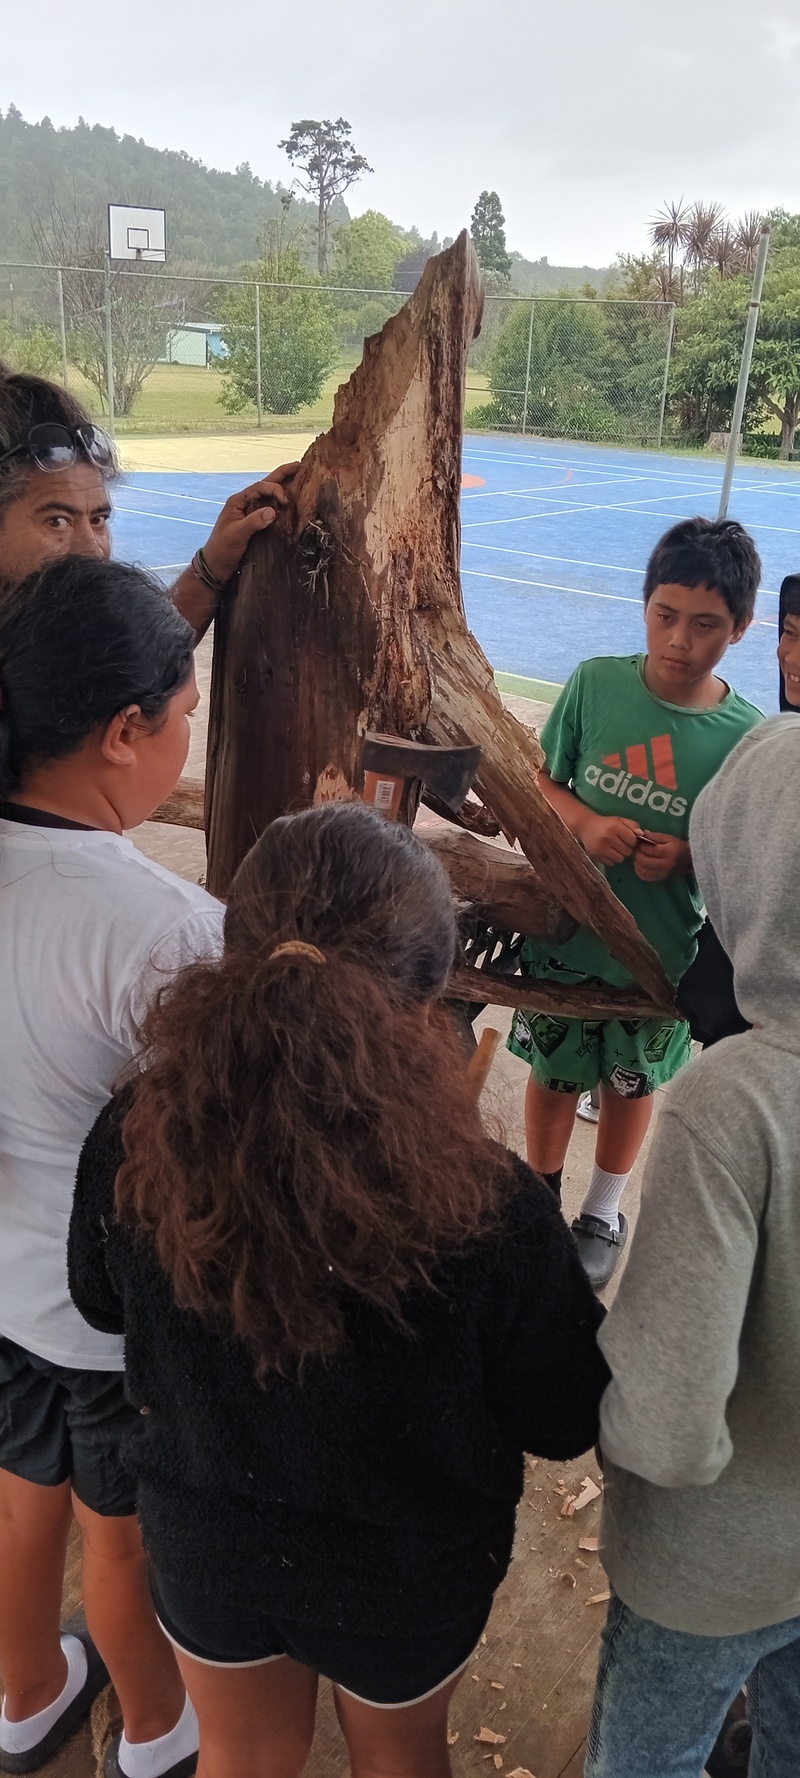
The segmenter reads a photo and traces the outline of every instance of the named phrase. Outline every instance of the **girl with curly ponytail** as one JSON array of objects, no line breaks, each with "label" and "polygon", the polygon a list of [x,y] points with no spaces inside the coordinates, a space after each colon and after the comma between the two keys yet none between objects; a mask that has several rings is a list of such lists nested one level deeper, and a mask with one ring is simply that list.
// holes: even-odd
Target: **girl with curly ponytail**
[{"label": "girl with curly ponytail", "polygon": [[145,1066],[96,1124],[82,1154],[69,1238],[72,1297],[92,1325],[125,1333],[128,1391],[140,1414],[125,1445],[149,1553],[158,1615],[173,1644],[200,1722],[202,1778],[299,1778],[312,1739],[318,1674],[331,1678],[354,1771],[438,1778],[448,1774],[447,1707],[509,1562],[525,1449],[564,1459],[592,1445],[606,1372],[594,1339],[601,1313],[549,1188],[486,1136],[465,1078],[464,1057],[441,1006],[457,945],[450,887],[438,862],[413,834],[359,805],[331,804],[273,822],[244,861],[229,892],[222,958],[191,966],[160,994],[145,1023]]}]

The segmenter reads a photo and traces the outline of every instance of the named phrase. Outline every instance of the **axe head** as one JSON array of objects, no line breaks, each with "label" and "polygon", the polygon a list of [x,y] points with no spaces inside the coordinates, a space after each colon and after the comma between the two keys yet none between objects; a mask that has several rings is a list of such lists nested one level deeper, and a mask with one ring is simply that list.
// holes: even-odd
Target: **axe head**
[{"label": "axe head", "polygon": [[381,781],[404,784],[410,780],[418,780],[457,813],[474,781],[480,763],[481,751],[478,745],[450,746],[431,744],[369,732],[363,737],[362,764],[365,774],[371,774]]}]

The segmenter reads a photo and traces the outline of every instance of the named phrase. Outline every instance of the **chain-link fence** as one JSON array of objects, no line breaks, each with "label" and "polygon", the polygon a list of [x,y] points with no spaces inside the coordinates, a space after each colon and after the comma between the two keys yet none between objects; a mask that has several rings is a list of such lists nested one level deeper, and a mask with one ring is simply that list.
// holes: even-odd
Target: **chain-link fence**
[{"label": "chain-link fence", "polygon": [[528,299],[488,297],[481,334],[471,350],[468,365],[466,417],[467,427],[499,429],[567,439],[658,445],[662,438],[674,313],[672,304],[553,296]]},{"label": "chain-link fence", "polygon": [[[18,367],[63,380],[94,414],[119,434],[214,433],[262,428],[315,430],[330,424],[335,392],[361,359],[364,341],[407,301],[407,293],[180,276],[146,265],[104,269],[64,266],[0,265],[0,356]],[[469,354],[465,410],[466,427],[579,439],[654,444],[661,440],[673,315],[671,305],[557,297],[535,299],[489,296],[481,334]]]}]

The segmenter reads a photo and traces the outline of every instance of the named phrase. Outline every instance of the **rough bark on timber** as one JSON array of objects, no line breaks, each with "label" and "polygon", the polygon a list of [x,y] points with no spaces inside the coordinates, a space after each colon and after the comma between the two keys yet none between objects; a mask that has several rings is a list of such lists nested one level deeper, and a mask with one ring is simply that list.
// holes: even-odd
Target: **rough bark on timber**
[{"label": "rough bark on timber", "polygon": [[466,626],[459,576],[461,448],[466,359],[481,318],[483,295],[476,255],[466,234],[430,263],[409,303],[365,344],[364,360],[336,396],[333,426],[308,449],[295,482],[296,510],[252,540],[236,594],[225,599],[216,627],[207,777],[208,886],[222,895],[245,851],[275,815],[321,801],[357,795],[361,785],[360,740],[366,728],[453,743],[477,742],[484,752],[476,789],[508,835],[515,835],[541,880],[575,919],[597,930],[661,1011],[672,1007],[672,989],[654,952],[537,787],[541,751],[534,735],[505,709],[485,657]]},{"label": "rough bark on timber", "polygon": [[457,829],[443,828],[438,832],[425,833],[425,841],[446,869],[456,899],[466,905],[471,914],[496,928],[506,928],[515,933],[540,936],[555,944],[566,942],[577,931],[577,924],[545,886],[526,858],[516,851],[489,844]]},{"label": "rough bark on timber", "polygon": [[451,975],[448,987],[448,999],[511,1007],[520,1007],[557,1016],[600,1020],[614,1018],[638,1019],[653,1016],[655,1010],[653,1002],[641,989],[607,986],[600,983],[580,985],[539,980],[523,976],[499,976],[490,971],[457,965]]}]

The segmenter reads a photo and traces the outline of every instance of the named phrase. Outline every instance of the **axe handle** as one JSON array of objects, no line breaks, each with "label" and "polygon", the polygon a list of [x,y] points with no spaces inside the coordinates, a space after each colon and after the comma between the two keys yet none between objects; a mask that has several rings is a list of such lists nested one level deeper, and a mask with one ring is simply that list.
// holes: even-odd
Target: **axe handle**
[{"label": "axe handle", "polygon": [[365,773],[363,800],[367,805],[377,808],[387,819],[397,821],[403,796],[407,781],[390,773],[379,773],[369,769]]},{"label": "axe handle", "polygon": [[486,1082],[500,1038],[500,1032],[494,1028],[486,1027],[482,1033],[475,1051],[467,1068],[467,1085],[476,1104]]}]

